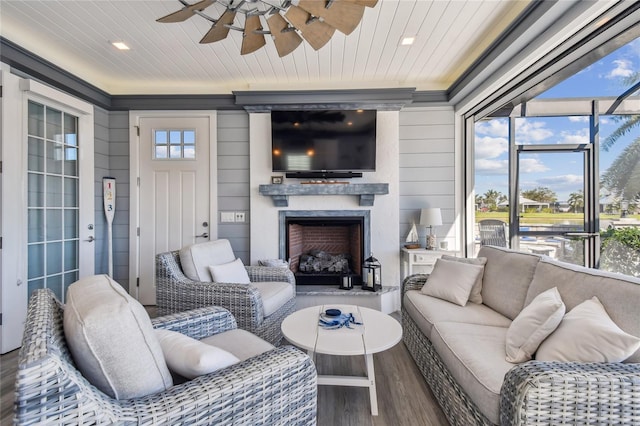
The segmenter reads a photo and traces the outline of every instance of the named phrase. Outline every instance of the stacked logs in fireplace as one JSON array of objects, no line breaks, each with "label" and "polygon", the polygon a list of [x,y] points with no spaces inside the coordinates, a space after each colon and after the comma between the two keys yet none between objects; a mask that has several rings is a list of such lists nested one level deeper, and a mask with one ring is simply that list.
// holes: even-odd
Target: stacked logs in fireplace
[{"label": "stacked logs in fireplace", "polygon": [[333,254],[320,250],[313,250],[300,256],[297,272],[295,273],[297,284],[315,284],[344,285],[343,277],[348,276],[352,286],[360,284],[360,274],[354,272],[351,266],[351,255],[347,253],[343,254]]}]

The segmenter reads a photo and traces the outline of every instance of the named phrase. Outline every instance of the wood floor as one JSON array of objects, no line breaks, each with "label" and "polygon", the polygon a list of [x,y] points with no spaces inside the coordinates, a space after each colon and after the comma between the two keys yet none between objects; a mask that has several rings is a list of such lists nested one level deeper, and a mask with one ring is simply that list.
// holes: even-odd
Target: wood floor
[{"label": "wood floor", "polygon": [[[333,386],[320,386],[318,392],[318,426],[444,426],[449,425],[405,346],[401,341],[394,348],[374,355],[375,373],[377,386],[379,415],[371,416],[368,389]],[[18,349],[0,357],[0,398],[1,404],[0,425],[10,425],[12,421],[14,379],[17,369],[17,361]],[[318,355],[316,363],[319,374],[334,374],[365,375],[364,357],[342,357]],[[398,319],[400,315],[394,314],[394,318]]]}]

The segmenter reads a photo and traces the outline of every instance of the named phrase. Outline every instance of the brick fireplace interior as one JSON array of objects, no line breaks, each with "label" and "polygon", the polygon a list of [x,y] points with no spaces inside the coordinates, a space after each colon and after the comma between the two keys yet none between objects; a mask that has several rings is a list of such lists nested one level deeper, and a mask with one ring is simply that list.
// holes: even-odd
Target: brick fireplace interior
[{"label": "brick fireplace interior", "polygon": [[[286,258],[290,260],[290,267],[296,276],[297,284],[339,285],[344,274],[348,273],[354,277],[355,282],[359,282],[361,278],[362,263],[364,258],[364,242],[363,217],[288,217],[285,222],[286,232]],[[321,266],[329,266],[330,270],[316,270]],[[348,271],[339,268],[343,268],[345,262],[344,258],[348,263]],[[320,252],[321,260],[317,260],[313,255]],[[309,264],[315,260],[313,267]],[[301,270],[301,262],[305,270]],[[339,260],[334,262],[334,258]]]}]

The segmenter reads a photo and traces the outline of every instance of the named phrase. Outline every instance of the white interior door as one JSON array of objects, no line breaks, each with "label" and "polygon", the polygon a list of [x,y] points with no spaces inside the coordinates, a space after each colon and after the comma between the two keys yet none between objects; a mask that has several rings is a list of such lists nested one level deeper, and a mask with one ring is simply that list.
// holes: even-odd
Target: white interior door
[{"label": "white interior door", "polygon": [[3,353],[20,346],[28,298],[34,289],[49,288],[64,304],[67,287],[79,278],[95,273],[94,210],[94,193],[93,106],[33,81],[20,79],[5,72],[3,80],[2,137],[3,164],[5,171],[2,182],[2,216],[3,241],[2,260],[2,319],[1,348]]},{"label": "white interior door", "polygon": [[212,203],[216,201],[211,183],[213,172],[211,168],[216,139],[212,137],[212,116],[192,117],[164,116],[159,117],[140,117],[138,121],[140,130],[139,145],[139,212],[138,216],[139,230],[139,281],[137,298],[145,305],[155,305],[155,257],[158,253],[179,249],[189,244],[207,241],[218,232],[211,222]]}]

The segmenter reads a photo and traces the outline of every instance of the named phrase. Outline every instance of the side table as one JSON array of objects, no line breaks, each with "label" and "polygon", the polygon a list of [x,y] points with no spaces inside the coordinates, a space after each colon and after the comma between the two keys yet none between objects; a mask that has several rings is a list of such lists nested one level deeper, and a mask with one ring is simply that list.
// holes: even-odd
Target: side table
[{"label": "side table", "polygon": [[458,251],[428,250],[423,248],[417,249],[408,249],[403,247],[401,250],[401,274],[403,279],[415,273],[431,273],[435,264],[437,259],[441,258],[443,255],[458,256]]}]

